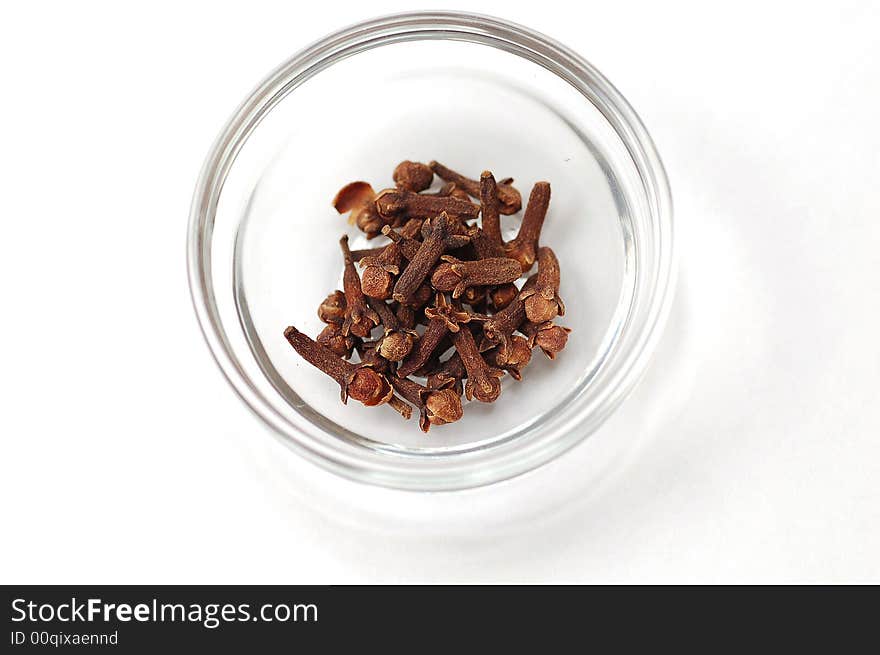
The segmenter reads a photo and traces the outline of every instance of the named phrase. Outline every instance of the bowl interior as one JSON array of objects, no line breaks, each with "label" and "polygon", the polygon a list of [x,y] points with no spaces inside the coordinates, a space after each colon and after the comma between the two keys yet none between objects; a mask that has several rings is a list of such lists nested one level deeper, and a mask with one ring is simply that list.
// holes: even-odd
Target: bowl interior
[{"label": "bowl interior", "polygon": [[[482,44],[437,40],[392,43],[336,62],[305,82],[275,105],[249,137],[230,170],[218,202],[214,231],[214,284],[231,284],[233,302],[219,309],[241,325],[253,361],[244,362],[260,385],[272,386],[277,411],[344,440],[376,450],[418,455],[458,453],[518,438],[555,411],[583,396],[612,348],[633,296],[632,271],[635,265],[631,223],[639,181],[624,145],[600,112],[565,81],[527,59]],[[330,206],[336,191],[349,181],[363,179],[378,189],[390,186],[393,167],[402,159],[437,160],[474,178],[488,168],[499,178],[513,176],[525,200],[534,182],[547,179],[552,185],[552,199],[541,242],[555,249],[562,268],[561,293],[568,311],[558,322],[573,329],[566,350],[551,362],[537,350],[520,383],[504,376],[502,397],[494,404],[466,403],[463,420],[421,434],[414,419],[406,422],[388,407],[366,408],[353,401],[341,406],[337,384],[302,360],[281,335],[290,323],[314,337],[323,327],[316,315],[317,304],[332,290],[341,287],[342,260],[337,242],[340,234],[349,233],[352,249],[385,243],[384,237],[369,242]],[[501,219],[508,239],[517,232],[522,214]]]}]

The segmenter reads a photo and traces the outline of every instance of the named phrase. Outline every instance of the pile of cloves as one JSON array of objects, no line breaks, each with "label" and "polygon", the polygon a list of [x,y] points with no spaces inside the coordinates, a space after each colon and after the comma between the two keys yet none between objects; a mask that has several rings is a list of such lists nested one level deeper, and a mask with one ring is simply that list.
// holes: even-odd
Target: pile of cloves
[{"label": "pile of cloves", "polygon": [[[372,249],[350,250],[347,235],[339,240],[343,264],[343,291],[335,290],[318,306],[318,318],[327,325],[314,340],[291,326],[283,332],[287,341],[306,360],[339,383],[344,404],[350,396],[368,406],[387,404],[408,420],[414,406],[419,410],[421,430],[456,421],[463,416],[461,393],[469,400],[493,403],[501,393],[500,379],[506,372],[518,381],[536,346],[552,360],[565,346],[570,330],[552,321],[566,312],[559,294],[560,266],[553,250],[538,243],[550,200],[550,183],[540,181],[533,186],[517,236],[507,243],[502,239],[501,215],[515,215],[522,207],[522,197],[509,178],[497,182],[490,172],[483,172],[479,180],[470,179],[434,161],[429,164],[405,161],[396,167],[392,176],[396,187],[376,193],[367,182],[353,182],[340,189],[332,205],[370,238],[385,236],[389,243]],[[435,175],[446,183],[438,190],[429,193]],[[528,275],[537,261],[537,270],[519,288],[515,282]],[[357,351],[359,362],[349,361]]]}]

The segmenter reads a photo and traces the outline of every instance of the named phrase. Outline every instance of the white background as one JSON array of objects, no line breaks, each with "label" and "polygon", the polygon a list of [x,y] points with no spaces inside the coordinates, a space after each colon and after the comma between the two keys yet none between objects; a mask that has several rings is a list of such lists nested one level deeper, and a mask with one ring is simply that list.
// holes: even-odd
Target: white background
[{"label": "white background", "polygon": [[[5,10],[0,33],[2,79],[0,175],[3,220],[0,451],[0,582],[212,583],[449,582],[679,582],[880,581],[880,10],[876,3],[773,3],[471,2],[467,8],[524,23],[577,49],[615,83],[643,118],[667,166],[675,198],[680,278],[670,324],[645,382],[595,439],[624,439],[632,446],[599,486],[581,492],[572,482],[594,446],[589,442],[538,472],[488,490],[439,499],[363,489],[305,465],[275,443],[227,387],[203,343],[190,306],[184,263],[185,226],[192,187],[209,145],[234,107],[266,73],[296,50],[333,29],[369,16],[418,7],[421,2],[336,2],[299,7],[293,2],[183,3],[19,3]],[[492,514],[489,522],[461,520],[472,511]]]}]

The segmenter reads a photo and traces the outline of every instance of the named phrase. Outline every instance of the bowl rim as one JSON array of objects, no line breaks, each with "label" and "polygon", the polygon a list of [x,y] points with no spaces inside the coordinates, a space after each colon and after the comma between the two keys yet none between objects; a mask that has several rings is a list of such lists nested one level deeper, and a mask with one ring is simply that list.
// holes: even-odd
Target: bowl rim
[{"label": "bowl rim", "polygon": [[[296,53],[267,76],[243,101],[219,134],[206,157],[194,191],[188,224],[187,267],[191,297],[200,328],[214,359],[235,392],[282,443],[326,469],[353,480],[399,489],[418,491],[444,491],[470,488],[499,482],[533,470],[567,451],[591,435],[632,391],[646,369],[666,321],[674,295],[676,270],[673,248],[672,201],[668,178],[650,135],[629,103],[598,70],[571,49],[540,33],[501,18],[459,11],[418,11],[388,15],[359,22],[331,34]],[[411,458],[386,454],[337,440],[333,443],[288,422],[261,393],[241,367],[228,340],[217,307],[211,272],[211,240],[218,199],[227,175],[249,135],[274,106],[306,80],[342,58],[380,46],[402,41],[428,39],[466,40],[499,48],[533,61],[569,83],[603,114],[626,146],[648,194],[661,251],[645,316],[615,377],[591,405],[556,427],[556,433],[512,448],[502,446],[441,457]]]}]

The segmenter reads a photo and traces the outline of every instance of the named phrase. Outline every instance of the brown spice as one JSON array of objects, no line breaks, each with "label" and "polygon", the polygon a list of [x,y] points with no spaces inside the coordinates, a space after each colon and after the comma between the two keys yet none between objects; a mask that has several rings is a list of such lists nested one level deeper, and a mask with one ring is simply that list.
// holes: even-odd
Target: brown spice
[{"label": "brown spice", "polygon": [[352,258],[353,262],[357,263],[368,257],[375,257],[381,255],[389,243],[385,245],[371,248],[351,250]]},{"label": "brown spice", "polygon": [[381,192],[375,199],[375,205],[380,216],[387,220],[403,216],[409,218],[432,218],[444,212],[451,216],[457,217],[464,220],[475,219],[479,213],[479,207],[470,202],[451,196],[432,196],[419,194],[408,191],[389,189]]},{"label": "brown spice", "polygon": [[451,423],[461,419],[463,414],[460,396],[453,388],[453,381],[443,382],[443,386],[437,387],[423,386],[407,378],[395,378],[390,379],[395,391],[419,410],[420,414],[419,424],[422,431],[427,433],[432,425],[441,425]]},{"label": "brown spice", "polygon": [[399,233],[394,231],[390,226],[385,226],[382,230],[383,234],[393,241],[393,245],[397,245],[402,256],[410,261],[416,256],[421,245],[420,242],[411,237],[406,237]]},{"label": "brown spice", "polygon": [[501,243],[496,243],[488,237],[484,229],[476,228],[472,228],[469,233],[474,256],[473,259],[484,259],[505,257]]},{"label": "brown spice", "polygon": [[[420,240],[421,230],[424,219],[409,219],[400,228],[399,235],[408,239]],[[386,245],[373,248],[354,250],[352,252],[353,261],[357,262],[368,257],[381,255],[386,248],[391,244]],[[382,230],[387,226],[389,230],[393,227],[383,225]]]},{"label": "brown spice", "polygon": [[379,355],[390,362],[398,362],[404,359],[411,351],[414,344],[419,338],[418,334],[414,329],[402,327],[396,315],[386,303],[374,298],[368,298],[368,304],[379,315],[381,324],[385,329],[384,336],[379,340],[378,349]]},{"label": "brown spice", "polygon": [[520,277],[520,266],[516,260],[503,258],[491,258],[474,261],[461,261],[449,255],[441,256],[443,263],[436,268],[431,278],[432,286],[439,291],[452,291],[452,297],[458,299],[467,288],[478,286],[493,286],[512,282]]},{"label": "brown spice", "polygon": [[[463,384],[462,380],[467,376],[458,353],[454,353],[452,357],[431,373],[427,375],[427,383],[429,387],[442,387],[451,389],[460,397],[463,393]],[[462,372],[457,372],[459,368]]]},{"label": "brown spice", "polygon": [[341,290],[336,290],[328,295],[318,308],[318,316],[321,321],[325,323],[342,323],[345,318],[346,303],[344,294]]},{"label": "brown spice", "polygon": [[469,194],[454,183],[448,183],[440,190],[444,192],[439,195],[446,195],[470,202],[470,198]]},{"label": "brown spice", "polygon": [[[480,182],[466,177],[444,166],[436,161],[432,161],[428,164],[437,176],[448,182],[452,182],[467,192],[471,197],[480,198]],[[511,185],[512,179],[507,179],[497,186],[497,193],[500,203],[499,209],[502,214],[509,215],[517,212],[523,207],[520,192]]]},{"label": "brown spice", "polygon": [[538,182],[533,187],[517,237],[504,246],[505,255],[518,260],[522,267],[522,274],[528,273],[535,261],[539,238],[549,205],[550,197],[550,184],[546,182]]},{"label": "brown spice", "polygon": [[[425,280],[416,291],[407,304],[417,311],[417,315],[419,314],[418,310],[424,308],[434,296],[434,291],[428,280]],[[421,314],[421,318],[425,317],[423,311]]]},{"label": "brown spice", "polygon": [[423,191],[427,189],[431,186],[434,174],[430,167],[425,164],[406,160],[397,165],[393,173],[393,179],[398,189],[415,192]]},{"label": "brown spice", "polygon": [[534,286],[523,290],[521,296],[525,303],[525,311],[529,320],[536,323],[543,323],[565,313],[565,307],[558,293],[560,282],[560,269],[558,261],[553,251],[548,247],[540,247],[537,255],[538,269]]},{"label": "brown spice", "polygon": [[411,306],[399,303],[396,303],[395,311],[395,315],[401,327],[409,329],[414,329],[417,324],[417,315],[415,310]]},{"label": "brown spice", "polygon": [[[384,234],[388,231],[397,245],[405,259],[409,260],[418,249],[421,230],[424,220],[422,219],[410,219],[400,228],[399,232],[394,232],[392,226],[383,226],[382,233]],[[380,257],[393,244],[386,244],[386,245],[368,249],[352,250],[352,257],[353,261],[357,262],[370,257]]]},{"label": "brown spice", "polygon": [[[344,256],[343,291],[335,290],[319,305],[318,316],[326,325],[315,342],[291,326],[284,331],[287,340],[304,358],[338,382],[344,403],[349,396],[369,406],[387,404],[408,419],[414,405],[419,411],[422,431],[462,418],[462,392],[470,400],[493,403],[501,393],[500,377],[506,373],[520,381],[536,346],[552,359],[565,347],[570,330],[551,321],[566,312],[559,295],[560,267],[553,250],[538,245],[550,198],[550,184],[541,181],[533,187],[517,237],[505,244],[501,235],[500,216],[520,210],[523,201],[509,178],[498,181],[486,170],[476,182],[440,165],[403,161],[394,169],[395,188],[376,193],[367,182],[354,182],[340,189],[333,205],[371,238],[383,233],[392,241],[385,246],[350,251],[347,236],[339,241]],[[518,289],[515,281],[538,261],[538,270]],[[435,173],[447,182],[438,192],[427,192]],[[378,339],[370,340],[374,326],[384,331]],[[357,364],[348,361],[356,348],[360,359]],[[421,338],[414,328],[420,323],[426,326]],[[424,386],[408,376],[426,377]],[[481,215],[481,225],[469,222]],[[360,261],[361,276],[353,264]],[[469,199],[479,198],[479,207]]]},{"label": "brown spice", "polygon": [[410,375],[426,363],[448,332],[454,333],[459,331],[459,325],[470,321],[471,315],[457,306],[450,303],[444,294],[437,293],[433,306],[424,309],[425,316],[429,319],[427,327],[415,348],[399,367],[397,373],[400,378]]},{"label": "brown spice", "polygon": [[481,204],[482,230],[494,253],[489,256],[501,256],[503,252],[503,238],[501,233],[499,201],[497,195],[497,184],[491,172],[484,171],[481,176],[479,194]]},{"label": "brown spice", "polygon": [[[349,396],[367,406],[375,406],[387,403],[394,397],[393,390],[386,376],[368,367],[361,367],[346,361],[299,331],[292,325],[285,329],[284,335],[292,347],[308,362],[332,378],[340,385],[342,402],[346,403]],[[392,406],[398,412],[404,414],[395,402]]]},{"label": "brown spice", "polygon": [[475,399],[481,402],[488,403],[494,402],[500,396],[501,386],[499,378],[503,375],[503,371],[489,366],[480,354],[470,330],[462,329],[454,334],[453,339],[454,344],[468,375],[468,380],[465,386],[465,393],[468,400]]},{"label": "brown spice", "polygon": [[527,321],[521,325],[520,330],[529,340],[531,347],[539,347],[549,359],[554,360],[556,355],[564,349],[568,339],[568,335],[571,331],[570,328],[556,325],[552,322],[548,322],[540,324],[531,323]]},{"label": "brown spice", "polygon": [[373,310],[368,307],[361,286],[360,279],[354,266],[348,244],[348,236],[343,236],[340,240],[340,246],[343,253],[344,263],[343,284],[346,302],[345,316],[342,326],[343,335],[353,334],[364,339],[369,337],[373,327],[379,324],[379,317]]},{"label": "brown spice", "polygon": [[459,188],[453,183],[445,183],[437,192],[426,192],[421,195],[431,196],[446,197],[452,196],[470,202],[470,197],[466,192]]},{"label": "brown spice", "polygon": [[439,374],[461,379],[467,378],[467,372],[461,359],[460,354],[456,351],[444,362],[432,371],[429,377]]},{"label": "brown spice", "polygon": [[387,223],[379,214],[375,204],[376,195],[372,187],[368,182],[356,181],[344,186],[337,194],[333,201],[333,206],[340,214],[349,213],[349,223],[355,225],[365,233],[369,240],[380,233],[382,226]]},{"label": "brown spice", "polygon": [[422,240],[422,230],[426,219],[412,218],[413,219],[408,219],[400,229],[400,236],[417,240]]},{"label": "brown spice", "polygon": [[487,295],[486,287],[472,286],[466,289],[460,298],[461,302],[470,305],[473,312],[485,313],[487,301],[486,299]]},{"label": "brown spice", "polygon": [[426,378],[440,368],[443,357],[453,348],[452,333],[448,331],[445,336],[440,340],[439,344],[435,347],[433,352],[426,362],[411,374],[413,376]]},{"label": "brown spice", "polygon": [[359,367],[368,367],[376,371],[385,375],[392,373],[392,364],[386,358],[382,357],[379,351],[379,340],[373,340],[369,341],[362,341],[356,346],[360,359]]},{"label": "brown spice", "polygon": [[393,298],[399,302],[408,303],[420,285],[424,282],[430,271],[445,251],[453,242],[459,243],[453,239],[467,239],[467,237],[461,237],[451,234],[449,225],[455,221],[444,212],[432,220],[423,233],[425,237],[418,250],[411,259],[409,264],[397,280],[393,292]]},{"label": "brown spice", "polygon": [[372,257],[367,257],[360,261],[360,265],[363,270],[361,274],[361,287],[364,294],[369,297],[380,299],[390,299],[396,277],[400,272],[400,268],[402,261],[402,254],[397,244],[391,243],[383,249],[379,255]]},{"label": "brown spice", "polygon": [[328,323],[316,338],[316,342],[326,347],[339,357],[348,358],[352,355],[353,350],[357,343],[357,338],[351,335],[343,335],[341,324],[337,323]]},{"label": "brown spice", "polygon": [[517,296],[509,305],[499,312],[490,317],[486,318],[483,323],[483,330],[486,340],[496,345],[505,343],[509,339],[511,335],[526,319],[525,308],[521,296]]},{"label": "brown spice", "polygon": [[499,286],[491,290],[489,294],[489,298],[493,311],[496,313],[506,308],[516,298],[520,291],[513,282]]},{"label": "brown spice", "polygon": [[522,380],[521,370],[530,362],[532,347],[527,338],[515,334],[503,345],[498,346],[484,354],[486,361],[507,372],[517,381]]},{"label": "brown spice", "polygon": [[[423,241],[431,232],[432,224],[431,220],[411,219],[397,232],[389,226],[383,227],[382,233],[398,245],[405,259],[412,260],[417,252]],[[444,243],[445,250],[449,251],[459,249],[468,244],[471,238],[471,230],[464,228],[458,220],[447,216],[446,224],[447,232]]]}]

